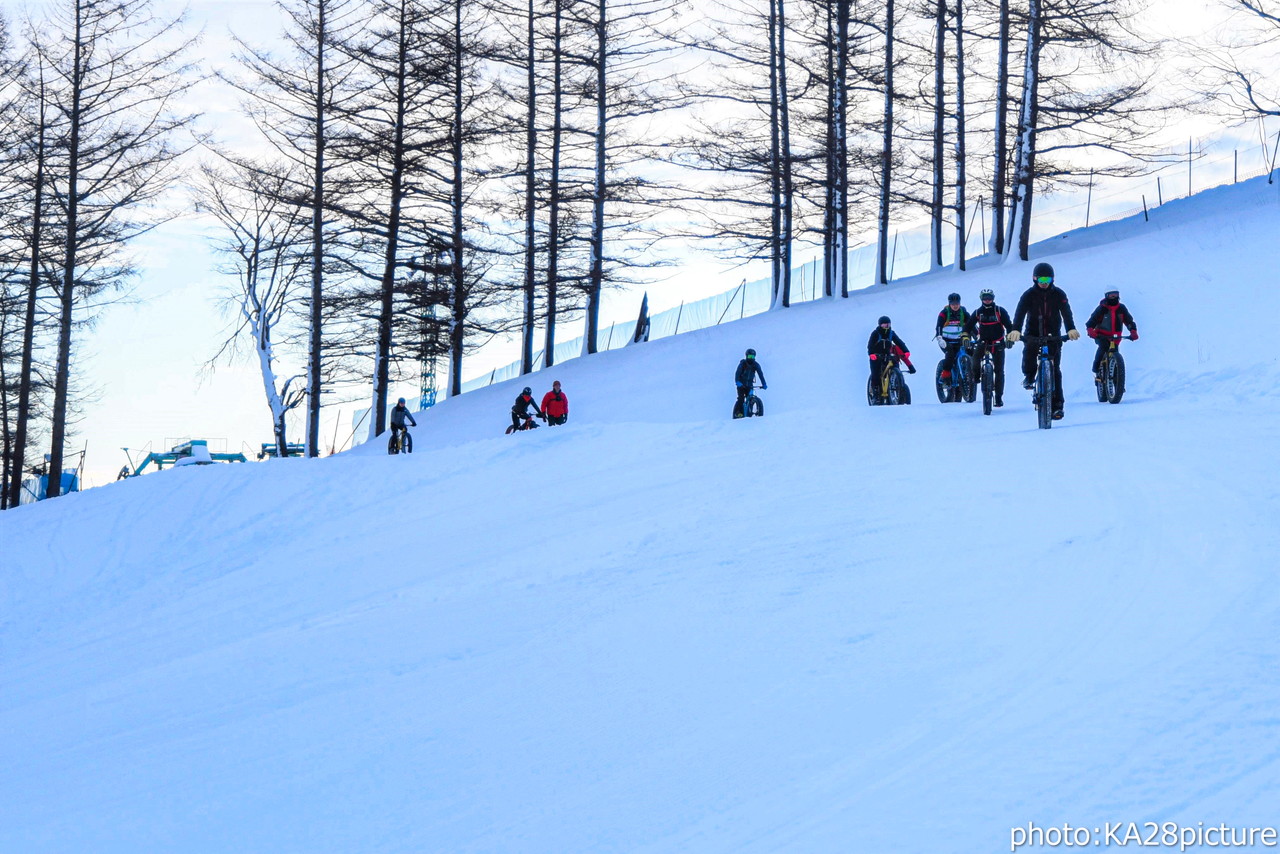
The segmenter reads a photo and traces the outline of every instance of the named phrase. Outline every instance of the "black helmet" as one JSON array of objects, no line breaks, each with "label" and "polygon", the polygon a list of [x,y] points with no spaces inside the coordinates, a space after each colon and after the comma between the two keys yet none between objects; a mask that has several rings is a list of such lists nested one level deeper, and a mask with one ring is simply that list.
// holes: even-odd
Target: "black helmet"
[{"label": "black helmet", "polygon": [[531,388],[526,386],[522,389],[522,394],[531,394]]},{"label": "black helmet", "polygon": [[890,323],[891,325],[891,319],[887,316],[881,316],[877,322],[879,324],[883,324]]},{"label": "black helmet", "polygon": [[1047,277],[1052,281],[1054,277],[1054,270],[1051,265],[1045,262],[1040,262],[1035,267],[1033,271],[1033,281],[1037,281],[1043,277]]},{"label": "black helmet", "polygon": [[989,288],[985,288],[980,291],[980,300],[994,299],[994,291]]},{"label": "black helmet", "polygon": [[752,348],[748,348],[745,353],[746,358],[752,358],[756,356],[756,351]]},{"label": "black helmet", "polygon": [[948,296],[948,303],[958,303],[961,301],[961,297],[959,293],[953,292]]}]

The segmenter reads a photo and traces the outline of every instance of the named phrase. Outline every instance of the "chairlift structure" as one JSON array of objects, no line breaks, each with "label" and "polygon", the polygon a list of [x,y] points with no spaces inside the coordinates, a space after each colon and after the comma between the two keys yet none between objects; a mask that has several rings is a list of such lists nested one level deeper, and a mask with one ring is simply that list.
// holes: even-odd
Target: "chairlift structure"
[{"label": "chairlift structure", "polygon": [[143,457],[139,463],[135,465],[128,448],[123,448],[130,463],[122,468],[116,480],[142,475],[149,465],[154,464],[157,470],[163,470],[164,466],[206,465],[218,462],[247,462],[247,458],[242,452],[228,453],[211,453],[208,447],[208,439],[189,439],[174,445],[168,452],[152,452]]}]

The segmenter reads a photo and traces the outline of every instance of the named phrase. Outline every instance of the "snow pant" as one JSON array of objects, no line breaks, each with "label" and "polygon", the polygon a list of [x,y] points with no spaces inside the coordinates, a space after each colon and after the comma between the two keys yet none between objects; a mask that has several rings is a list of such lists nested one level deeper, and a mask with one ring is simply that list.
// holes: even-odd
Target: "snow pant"
[{"label": "snow pant", "polygon": [[961,349],[962,345],[960,341],[951,341],[947,340],[944,352],[944,365],[943,370],[947,372],[953,372],[955,368],[957,356]]},{"label": "snow pant", "polygon": [[[1052,400],[1052,406],[1055,411],[1061,411],[1064,407],[1064,400],[1060,362],[1062,343],[1059,339],[1048,342],[1049,354],[1053,370],[1054,386]],[[1037,370],[1039,346],[1026,342],[1023,349],[1022,370],[1025,378],[1034,382]]]},{"label": "snow pant", "polygon": [[[992,359],[994,378],[994,393],[996,397],[1002,397],[1004,389],[1005,380],[1004,375],[1006,350],[1003,341],[997,342],[992,354]],[[988,342],[981,342],[977,353],[978,359],[974,366],[975,373],[981,379],[981,357]]]},{"label": "snow pant", "polygon": [[520,429],[523,423],[525,415],[512,410],[512,426],[517,429]]},{"label": "snow pant", "polygon": [[556,426],[565,424],[567,421],[567,413],[566,415],[554,416],[547,416],[547,424],[550,426]]},{"label": "snow pant", "polygon": [[881,390],[882,372],[883,368],[887,361],[887,356],[879,355],[874,359],[869,359],[870,370],[872,381],[872,387],[878,396]]},{"label": "snow pant", "polygon": [[744,385],[736,388],[737,396],[733,411],[733,417],[737,418],[745,415],[744,403],[747,395],[750,389]]}]

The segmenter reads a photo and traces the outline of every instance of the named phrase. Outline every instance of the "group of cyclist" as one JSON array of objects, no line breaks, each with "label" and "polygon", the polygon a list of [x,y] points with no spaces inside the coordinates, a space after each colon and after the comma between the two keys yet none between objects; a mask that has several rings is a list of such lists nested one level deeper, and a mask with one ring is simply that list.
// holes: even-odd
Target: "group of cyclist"
[{"label": "group of cyclist", "polygon": [[[1019,299],[1012,319],[1004,307],[996,305],[996,293],[986,287],[977,295],[983,306],[971,312],[960,304],[960,293],[951,293],[939,314],[933,329],[943,348],[942,382],[948,382],[962,348],[974,341],[979,355],[989,350],[995,372],[994,406],[1005,406],[1005,341],[1010,347],[1025,338],[1023,349],[1023,388],[1031,389],[1036,382],[1036,361],[1040,346],[1047,346],[1053,368],[1053,421],[1061,420],[1065,412],[1062,394],[1062,328],[1066,327],[1066,339],[1073,342],[1080,337],[1066,292],[1053,283],[1053,266],[1041,261],[1032,272],[1032,284]],[[1102,382],[1097,370],[1110,344],[1124,337],[1124,329],[1128,327],[1130,341],[1138,340],[1138,324],[1120,298],[1120,291],[1110,288],[1084,325],[1099,348],[1093,360],[1093,382]],[[867,345],[873,378],[879,379],[879,367],[888,353],[895,352],[914,375],[908,348],[891,330],[890,318],[881,318]]]},{"label": "group of cyclist", "polygon": [[[1034,385],[1039,347],[1048,346],[1054,377],[1052,419],[1063,419],[1064,407],[1060,361],[1064,325],[1066,340],[1078,340],[1079,334],[1066,293],[1056,285],[1052,265],[1042,262],[1033,269],[1033,284],[1021,296],[1012,319],[1006,309],[996,304],[994,291],[988,287],[979,293],[980,306],[970,313],[962,304],[960,294],[952,292],[936,318],[935,335],[945,349],[940,381],[949,382],[960,351],[972,342],[979,357],[989,350],[993,359],[994,376],[993,407],[1003,407],[1005,349],[1024,339],[1022,361],[1023,387],[1030,390]],[[1092,368],[1097,383],[1100,363],[1112,343],[1122,338],[1127,327],[1130,341],[1139,339],[1136,322],[1114,288],[1108,290],[1085,324],[1089,337],[1096,339],[1097,349]],[[568,400],[557,380],[538,405],[529,386],[523,388],[511,408],[512,431],[530,428],[535,415],[550,425],[564,425],[568,418]],[[883,369],[894,356],[913,374],[917,372],[908,347],[892,328],[891,318],[881,315],[866,344],[873,388],[879,388]],[[737,395],[732,417],[744,417],[744,403],[758,377],[760,389],[768,389],[755,349],[748,349],[735,372]],[[390,415],[393,437],[406,430],[406,421],[417,426],[401,397]]]},{"label": "group of cyclist", "polygon": [[[1006,309],[996,304],[994,291],[988,287],[979,293],[981,306],[971,313],[962,305],[959,293],[950,293],[947,304],[936,317],[935,335],[944,348],[944,361],[939,379],[949,383],[959,352],[973,341],[980,358],[988,350],[992,355],[994,372],[993,407],[1003,407],[1005,349],[1025,338],[1022,360],[1023,388],[1033,389],[1040,346],[1048,345],[1054,378],[1051,418],[1058,421],[1065,415],[1060,360],[1064,326],[1067,340],[1078,340],[1079,334],[1066,293],[1056,285],[1052,265],[1042,262],[1033,269],[1033,284],[1021,296],[1012,319]],[[1098,374],[1101,361],[1111,344],[1123,337],[1123,329],[1128,328],[1130,341],[1139,338],[1136,323],[1126,306],[1119,301],[1119,290],[1110,288],[1085,324],[1089,337],[1094,338],[1098,348],[1092,365],[1096,383],[1102,381]],[[880,388],[883,368],[895,356],[914,375],[909,346],[893,331],[890,317],[881,315],[867,345],[873,388]],[[762,388],[765,380],[753,350],[748,350],[735,375],[739,395],[733,416],[740,417],[742,402],[752,382],[752,371],[759,373]]]}]

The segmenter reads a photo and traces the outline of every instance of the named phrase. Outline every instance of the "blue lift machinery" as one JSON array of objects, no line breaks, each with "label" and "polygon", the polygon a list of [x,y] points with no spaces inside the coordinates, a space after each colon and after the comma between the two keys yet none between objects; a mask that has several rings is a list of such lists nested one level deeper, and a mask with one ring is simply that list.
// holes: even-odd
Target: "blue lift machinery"
[{"label": "blue lift machinery", "polygon": [[304,443],[287,443],[283,454],[277,454],[277,443],[262,443],[257,458],[259,460],[280,456],[287,457],[304,457],[306,448]]},{"label": "blue lift machinery", "polygon": [[123,466],[118,476],[118,480],[143,474],[148,465],[154,464],[157,470],[162,470],[165,466],[206,465],[218,462],[248,462],[243,453],[211,453],[208,447],[208,439],[189,439],[174,445],[169,452],[150,452],[135,465],[127,447],[123,449],[129,459],[129,465]]}]

